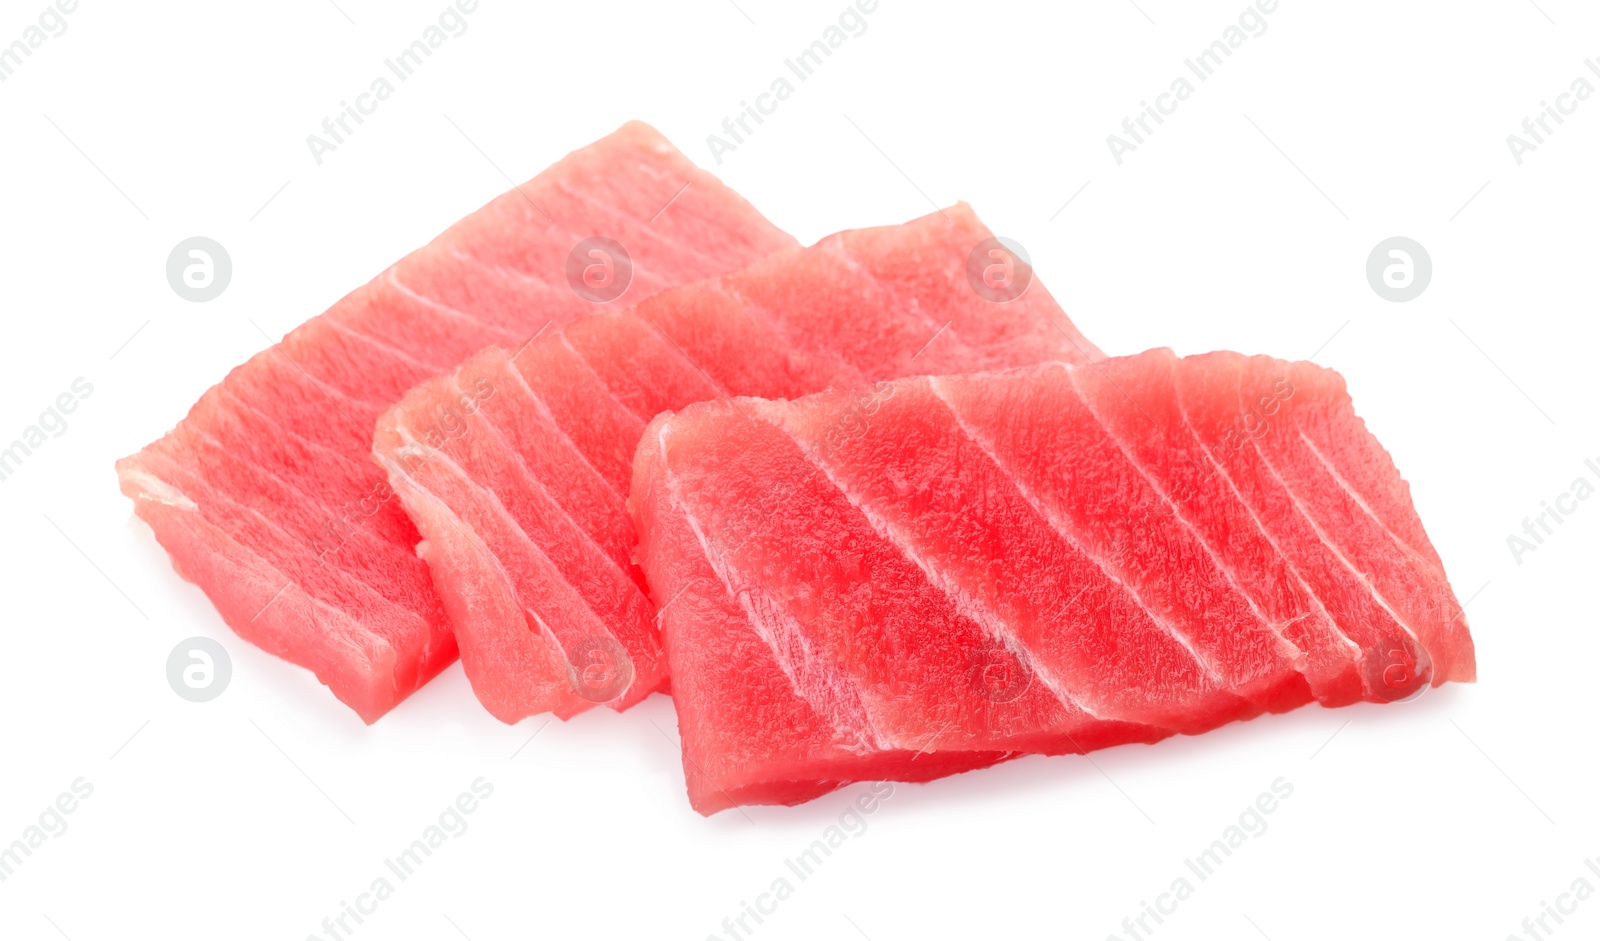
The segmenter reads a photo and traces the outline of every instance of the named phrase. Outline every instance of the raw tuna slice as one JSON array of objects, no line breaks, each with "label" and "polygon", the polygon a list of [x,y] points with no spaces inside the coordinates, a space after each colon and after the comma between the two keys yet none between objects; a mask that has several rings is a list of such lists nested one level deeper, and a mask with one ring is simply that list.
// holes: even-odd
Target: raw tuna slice
[{"label": "raw tuna slice", "polygon": [[456,635],[473,690],[492,714],[508,722],[548,710],[564,718],[600,702],[623,709],[668,682],[652,604],[632,555],[637,541],[625,507],[634,453],[646,423],[659,412],[730,394],[784,398],[926,372],[968,371],[1099,357],[1021,260],[1003,249],[968,207],[958,205],[907,224],[839,233],[808,248],[779,252],[733,274],[657,294],[636,306],[548,329],[513,351],[489,349],[446,376],[413,390],[380,421],[373,450],[425,540],[422,549]]},{"label": "raw tuna slice", "polygon": [[310,669],[367,722],[373,722],[455,659],[457,647],[424,565],[414,552],[419,536],[369,456],[372,429],[380,413],[420,380],[447,370],[490,343],[518,341],[546,323],[563,324],[591,313],[619,294],[623,304],[661,289],[719,274],[795,244],[737,195],[697,168],[645,124],[631,123],[486,205],[242,366],[203,396],[184,421],[160,440],[117,464],[122,486],[184,576],[200,585],[235,631],[261,648]]},{"label": "raw tuna slice", "polygon": [[1390,458],[1355,415],[1339,375],[1311,364],[1221,353],[1179,359],[1163,349],[1079,365],[1057,363],[963,376],[905,378],[860,391],[835,390],[784,403],[743,398],[707,402],[655,418],[639,442],[630,505],[671,671],[691,802],[703,814],[745,803],[798,803],[858,779],[922,780],[1027,753],[1065,754],[1203,730],[1307,703],[1396,702],[1445,681],[1474,679],[1473,647],[1460,607]]}]

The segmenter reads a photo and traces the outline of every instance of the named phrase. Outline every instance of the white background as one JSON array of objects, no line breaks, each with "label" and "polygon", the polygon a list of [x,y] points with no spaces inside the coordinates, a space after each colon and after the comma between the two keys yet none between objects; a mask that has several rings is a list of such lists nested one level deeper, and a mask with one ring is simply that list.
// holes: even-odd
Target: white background
[{"label": "white background", "polygon": [[[0,486],[5,651],[0,656],[0,845],[15,839],[79,776],[94,793],[0,888],[0,935],[8,939],[327,938],[322,926],[479,776],[495,790],[455,836],[354,932],[357,939],[706,938],[784,874],[796,887],[753,938],[1129,937],[1123,926],[1278,777],[1295,788],[1268,823],[1153,932],[1156,938],[1505,938],[1577,880],[1600,849],[1593,755],[1600,500],[1588,501],[1519,566],[1505,540],[1600,458],[1595,406],[1598,101],[1587,101],[1519,167],[1504,140],[1600,57],[1600,15],[1579,0],[1335,4],[1290,0],[1119,167],[1104,140],[1236,19],[1243,0],[947,4],[890,0],[719,167],[704,141],[836,18],[845,1],[531,4],[491,0],[320,167],[304,140],[436,17],[443,0],[85,3],[0,89],[0,438],[7,443],[78,376],[95,387],[68,424]],[[1315,360],[1344,372],[1360,411],[1396,458],[1463,602],[1478,645],[1480,680],[1397,706],[1302,710],[1187,739],[1075,758],[1030,759],[921,786],[904,785],[806,882],[783,866],[834,821],[864,785],[797,807],[696,816],[685,801],[671,702],[507,728],[479,709],[457,665],[371,729],[302,672],[241,643],[169,562],[117,489],[111,463],[160,435],[230,368],[508,186],[634,116],[650,122],[805,243],[840,228],[898,222],[963,198],[1000,234],[1020,240],[1080,328],[1110,353],[1227,348]],[[233,256],[233,284],[210,304],[181,301],[164,280],[167,252],[192,234],[218,239]],[[172,646],[197,634],[219,639],[233,655],[233,685],[214,703],[180,701],[163,672]],[[1432,253],[1435,280],[1417,301],[1386,303],[1365,282],[1366,254],[1392,234],[1414,237]],[[3,2],[0,44],[19,38],[45,1]],[[1600,932],[1600,901],[1588,900],[1555,931],[1573,939]]]}]

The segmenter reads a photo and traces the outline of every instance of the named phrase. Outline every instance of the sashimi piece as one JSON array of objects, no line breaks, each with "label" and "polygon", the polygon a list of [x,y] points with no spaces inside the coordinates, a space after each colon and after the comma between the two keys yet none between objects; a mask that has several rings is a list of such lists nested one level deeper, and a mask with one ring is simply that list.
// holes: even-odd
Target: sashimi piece
[{"label": "sashimi piece", "polygon": [[[1434,653],[1455,657],[1457,649],[1430,650],[1416,630],[1371,585],[1365,573],[1379,561],[1341,551],[1308,514],[1310,495],[1295,491],[1259,451],[1256,440],[1265,435],[1287,434],[1297,429],[1287,419],[1268,424],[1251,417],[1242,402],[1254,401],[1259,414],[1263,397],[1280,402],[1290,401],[1297,393],[1292,383],[1280,383],[1286,372],[1281,364],[1271,371],[1276,375],[1264,384],[1256,377],[1245,386],[1247,358],[1234,354],[1212,353],[1185,359],[1178,373],[1179,403],[1210,460],[1274,540],[1276,547],[1304,580],[1338,629],[1360,649],[1356,663],[1367,699],[1392,700],[1409,697],[1422,687],[1449,679],[1471,680],[1470,648],[1466,653],[1468,668],[1459,674],[1448,668],[1435,670]],[[1453,598],[1447,582],[1439,588]]]},{"label": "sashimi piece", "polygon": [[[799,697],[832,720],[839,746],[849,750],[1071,752],[1128,741],[1152,741],[1168,733],[1139,723],[1098,718],[1064,692],[1059,681],[1010,636],[967,612],[964,600],[934,583],[894,540],[885,537],[790,434],[762,417],[768,402],[747,414],[748,403],[721,403],[723,426],[739,430],[705,442],[695,464],[684,465],[672,476],[666,501],[705,536],[697,545],[726,598],[735,599]],[[646,460],[677,464],[660,440],[641,443],[641,451],[657,444]],[[662,610],[662,621],[677,623],[674,603]],[[709,637],[692,642],[696,648],[722,649]],[[794,578],[776,583],[763,576],[781,570]],[[940,698],[919,695],[933,685],[946,690]],[[729,678],[747,665],[729,663]],[[852,550],[841,558],[832,550],[840,545]],[[691,615],[685,629],[695,631],[699,623]]]},{"label": "sashimi piece", "polygon": [[[419,547],[420,535],[369,455],[377,417],[417,382],[452,369],[473,353],[495,343],[518,343],[544,325],[564,325],[607,307],[569,281],[570,260],[583,241],[598,237],[623,247],[627,257],[609,261],[629,275],[615,303],[630,303],[658,289],[712,277],[796,244],[738,196],[696,167],[650,127],[632,122],[491,202],[230,373],[166,437],[117,464],[121,485],[184,576],[200,585],[235,632],[278,656],[310,669],[365,721],[372,723],[455,659],[458,649]],[[599,569],[630,569],[624,545],[613,540],[576,557]],[[447,534],[460,565],[481,573],[498,560]],[[600,519],[621,519],[615,504],[626,481],[625,464],[611,469]],[[534,509],[518,504],[494,519],[512,529],[533,518]],[[520,609],[486,594],[472,603],[512,617]],[[431,559],[448,554],[441,544],[421,550]],[[616,610],[642,605],[642,599],[622,598]],[[449,413],[438,428],[454,429]],[[574,502],[585,492],[567,487]],[[555,691],[571,692],[563,677]]]},{"label": "sashimi piece", "polygon": [[1122,511],[1137,519],[1170,516],[1188,530],[1215,560],[1224,577],[1249,599],[1252,609],[1267,625],[1305,655],[1301,669],[1313,695],[1325,706],[1347,705],[1361,698],[1362,685],[1354,657],[1360,648],[1338,629],[1298,572],[1292,567],[1196,438],[1179,403],[1176,387],[1177,358],[1165,350],[1153,350],[1141,356],[1107,360],[1098,369],[1072,371],[1073,385],[1103,427],[1150,482],[1150,502],[1138,501],[1122,506]]},{"label": "sashimi piece", "polygon": [[[853,781],[899,775],[926,781],[921,761],[1005,753],[1065,753],[1157,739],[1309,703],[1394,702],[1423,685],[1474,679],[1472,642],[1442,568],[1423,565],[1433,554],[1388,457],[1351,411],[1341,380],[1319,367],[1222,352],[1183,359],[1155,349],[1139,356],[952,376],[903,378],[863,391],[833,390],[783,403],[745,398],[700,403],[653,419],[638,447],[630,506],[672,676],[691,803],[706,814],[740,803],[795,803]],[[1354,481],[1332,472],[1304,441],[1318,441],[1387,465]],[[963,655],[979,665],[1003,661],[1016,681],[980,682],[960,668]],[[1377,531],[1378,507],[1411,517],[1404,536]],[[1418,601],[1443,598],[1456,627],[1425,621]],[[1242,416],[1247,401],[1270,416],[1270,433]],[[1375,508],[1367,521],[1353,519],[1351,506]]]},{"label": "sashimi piece", "polygon": [[[659,558],[675,584],[708,586],[666,601],[658,619],[666,625],[686,625],[678,663],[682,678],[673,677],[673,699],[694,704],[708,717],[759,717],[770,725],[769,748],[748,742],[742,721],[702,724],[697,735],[682,737],[683,762],[697,809],[706,814],[744,804],[797,804],[833,791],[861,775],[894,780],[927,780],[996,763],[1013,756],[1007,752],[975,750],[925,754],[920,744],[914,750],[898,747],[864,752],[854,749],[837,725],[838,717],[795,694],[773,648],[752,631],[739,602],[722,590],[687,516],[680,511],[669,494],[662,492],[634,507],[643,541],[640,548],[642,558]],[[797,753],[811,759],[802,774],[791,774]],[[652,461],[656,452],[641,444],[641,461]]]},{"label": "sashimi piece", "polygon": [[[427,544],[442,598],[475,693],[491,713],[509,723],[545,711],[568,714],[572,704],[549,669],[565,669],[573,645],[607,650],[598,671],[632,675],[632,685],[606,703],[621,709],[669,680],[643,578],[630,558],[611,569],[591,562],[573,544],[597,546],[614,560],[637,540],[625,506],[634,452],[647,422],[660,412],[731,395],[785,398],[925,372],[933,365],[971,370],[1100,357],[1024,264],[1028,290],[1001,301],[975,291],[966,274],[970,256],[993,236],[966,205],[957,205],[906,224],[838,233],[809,248],[779,251],[731,274],[661,292],[631,306],[544,331],[522,344],[486,350],[455,372],[419,385],[381,419],[372,450]],[[490,524],[481,503],[514,507],[546,500],[562,505],[570,519],[555,526],[536,513],[522,517],[519,533]],[[449,463],[471,486],[431,470],[412,474],[410,467],[434,460]],[[512,454],[453,439],[456,434],[503,441]],[[482,519],[485,527],[465,534],[447,530]],[[460,548],[461,560],[440,560],[444,545]],[[574,590],[559,594],[535,588],[563,582]],[[456,432],[428,435],[447,416]],[[591,628],[596,619],[608,629],[597,636]],[[514,455],[522,469],[506,471]]]},{"label": "sashimi piece", "polygon": [[[1224,570],[1185,526],[1170,526],[1149,478],[1126,455],[1084,402],[1073,381],[1077,371],[1064,367],[1019,377],[997,376],[978,384],[958,379],[932,381],[930,392],[947,405],[959,438],[968,449],[975,443],[997,472],[1024,494],[1034,517],[1045,522],[1146,613],[1147,619],[1175,637],[1225,690],[1251,704],[1250,710],[1283,711],[1308,702],[1312,691],[1297,666],[1303,654],[1256,614]],[[1087,494],[1118,494],[1118,499],[1084,499]]]},{"label": "sashimi piece", "polygon": [[[1285,387],[1302,393],[1280,397],[1283,433],[1277,433],[1279,416],[1264,417],[1265,432],[1252,437],[1253,446],[1291,490],[1304,495],[1302,511],[1337,552],[1364,561],[1360,571],[1376,596],[1412,629],[1430,651],[1461,652],[1463,648],[1456,636],[1465,633],[1461,609],[1452,593],[1438,590],[1444,582],[1444,569],[1410,502],[1408,488],[1399,477],[1388,454],[1355,415],[1341,377],[1321,370],[1289,369]],[[1273,361],[1252,357],[1243,365],[1241,387],[1258,386],[1272,377]],[[1469,665],[1453,660],[1436,666],[1451,675]],[[1312,436],[1336,443],[1325,451],[1317,446]],[[1329,436],[1327,430],[1347,426],[1350,431]],[[1329,454],[1344,455],[1337,466]],[[1392,670],[1387,678],[1391,689],[1396,676]],[[1259,406],[1244,400],[1240,408]]]},{"label": "sashimi piece", "polygon": [[[545,408],[582,457],[617,491],[625,494],[631,483],[633,444],[644,429],[644,420],[613,395],[601,377],[563,335],[562,342],[526,344],[515,356],[518,379]],[[618,314],[607,312],[590,318],[597,327]],[[500,355],[510,367],[511,356]]]},{"label": "sashimi piece", "polygon": [[[952,408],[939,396],[935,382],[898,383],[859,433],[838,433],[839,409],[764,410],[804,446],[831,482],[944,590],[1029,654],[1066,694],[1097,716],[1195,731],[1254,713],[1219,675],[1213,657],[1201,657],[1192,639],[1153,613],[1138,595],[1142,585],[1129,585],[1107,569],[1103,559],[1053,526],[1014,477],[962,425],[981,425],[985,417]],[[1067,632],[1061,626],[1082,621],[1104,625],[1102,630]],[[1036,418],[1054,419],[1054,415],[1018,415],[1018,426],[1037,431]],[[1004,410],[1017,406],[1013,396],[996,403]],[[1062,459],[1083,462],[1084,455],[1067,453]],[[986,379],[991,387],[1005,377]]]}]

